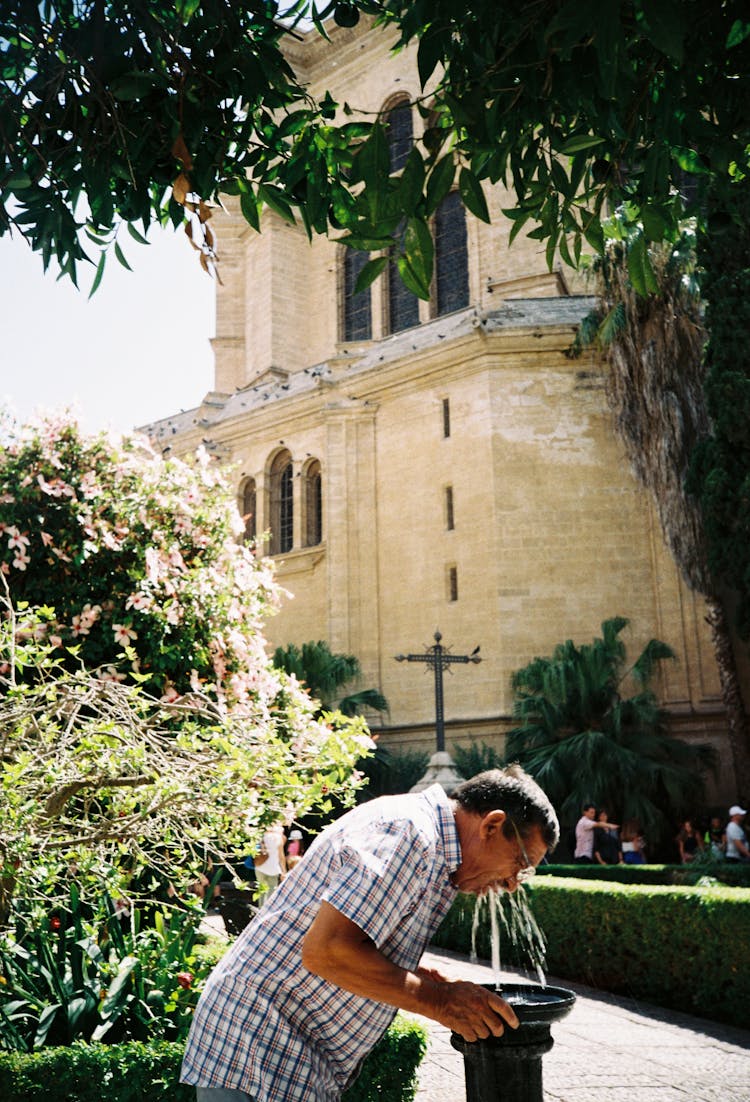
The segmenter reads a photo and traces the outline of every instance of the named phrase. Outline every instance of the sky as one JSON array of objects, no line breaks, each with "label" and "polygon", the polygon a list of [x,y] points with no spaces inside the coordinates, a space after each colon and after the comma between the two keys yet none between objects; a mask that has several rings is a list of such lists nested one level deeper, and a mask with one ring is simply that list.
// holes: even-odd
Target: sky
[{"label": "sky", "polygon": [[93,298],[87,298],[95,267],[81,267],[78,291],[67,277],[58,281],[51,269],[44,274],[41,259],[21,238],[0,237],[0,405],[9,406],[23,422],[38,411],[71,407],[86,432],[107,428],[122,432],[197,405],[213,386],[213,356],[209,341],[214,331],[214,281],[202,268],[183,231],[164,230],[155,225],[149,233],[149,246],[138,245],[126,232],[122,237],[123,252],[134,271],[125,270],[111,253],[101,283]]}]

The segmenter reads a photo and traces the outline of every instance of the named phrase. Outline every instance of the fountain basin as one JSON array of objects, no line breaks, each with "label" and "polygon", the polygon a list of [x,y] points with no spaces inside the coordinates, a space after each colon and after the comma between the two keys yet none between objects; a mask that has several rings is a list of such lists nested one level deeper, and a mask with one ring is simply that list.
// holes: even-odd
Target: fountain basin
[{"label": "fountain basin", "polygon": [[[513,1008],[521,1025],[515,1030],[506,1025],[503,1035],[469,1042],[454,1032],[451,1036],[451,1045],[464,1056],[467,1102],[543,1102],[542,1073],[542,1056],[552,1048],[551,1023],[566,1016],[575,1004],[575,994],[568,989],[537,984],[518,983],[504,985],[499,993]],[[494,985],[487,984],[485,989],[495,991]]]}]

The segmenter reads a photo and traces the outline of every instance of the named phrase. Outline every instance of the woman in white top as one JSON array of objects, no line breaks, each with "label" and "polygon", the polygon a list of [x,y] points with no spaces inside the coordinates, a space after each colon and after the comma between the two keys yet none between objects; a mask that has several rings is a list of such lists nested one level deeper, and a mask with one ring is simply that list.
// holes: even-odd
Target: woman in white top
[{"label": "woman in white top", "polygon": [[255,870],[259,884],[269,892],[273,891],[278,885],[286,870],[286,862],[284,850],[285,842],[285,836],[282,824],[278,823],[271,827],[264,835],[261,852],[265,851],[265,855],[256,859]]}]

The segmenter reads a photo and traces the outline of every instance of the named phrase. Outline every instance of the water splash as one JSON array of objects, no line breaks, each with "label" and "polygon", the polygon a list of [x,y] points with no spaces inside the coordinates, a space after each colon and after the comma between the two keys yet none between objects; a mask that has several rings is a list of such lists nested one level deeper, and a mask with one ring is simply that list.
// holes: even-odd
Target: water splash
[{"label": "water splash", "polygon": [[507,967],[519,968],[523,971],[536,973],[538,981],[543,987],[547,984],[544,969],[546,958],[546,942],[532,912],[526,891],[521,889],[514,893],[490,889],[483,895],[476,898],[471,935],[471,959],[477,960],[476,946],[480,923],[489,917],[490,935],[491,965],[497,990],[501,991],[501,940],[503,945],[503,957]]}]

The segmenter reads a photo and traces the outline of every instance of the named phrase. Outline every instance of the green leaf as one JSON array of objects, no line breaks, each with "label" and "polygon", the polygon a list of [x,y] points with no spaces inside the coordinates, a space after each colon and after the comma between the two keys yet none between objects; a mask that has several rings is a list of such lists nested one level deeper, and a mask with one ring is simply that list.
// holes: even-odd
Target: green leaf
[{"label": "green leaf", "polygon": [[632,284],[637,293],[644,297],[651,293],[657,293],[658,285],[649,256],[645,237],[640,233],[631,239],[628,249],[627,259],[629,276]]},{"label": "green leaf", "polygon": [[509,235],[509,245],[511,245],[531,216],[531,211],[517,211],[515,220]]},{"label": "green leaf", "polygon": [[454,180],[456,167],[453,153],[448,153],[435,164],[428,178],[426,193],[426,206],[428,215],[434,213],[440,203],[450,191]]},{"label": "green leaf", "polygon": [[128,231],[135,241],[143,245],[149,245],[148,240],[134,227],[132,223],[128,222],[127,225]]},{"label": "green leaf", "polygon": [[129,271],[133,271],[129,264],[118,242],[114,242],[114,249],[115,255],[119,263]]},{"label": "green leaf", "polygon": [[281,189],[269,184],[258,184],[258,197],[260,201],[265,203],[269,208],[279,215],[286,221],[292,225],[296,225],[296,219]]},{"label": "green leaf", "polygon": [[369,260],[361,270],[357,278],[354,290],[355,295],[367,289],[382,272],[389,262],[389,257],[386,255]]},{"label": "green leaf", "polygon": [[96,292],[101,282],[105,268],[106,258],[106,252],[102,250],[95,275],[88,297],[90,300]]},{"label": "green leaf", "polygon": [[560,153],[566,155],[572,155],[584,150],[593,148],[603,143],[605,139],[594,135],[583,134],[579,135],[575,135],[567,139],[559,149]]},{"label": "green leaf", "polygon": [[604,249],[604,232],[601,223],[597,217],[594,215],[583,222],[583,232],[586,239],[589,244],[597,253],[601,254]]},{"label": "green leaf", "polygon": [[256,232],[260,232],[260,223],[258,206],[255,194],[251,190],[240,191],[240,205],[242,214],[245,219]]},{"label": "green leaf", "polygon": [[413,147],[408,156],[399,180],[398,189],[399,205],[401,210],[408,215],[414,212],[422,197],[425,177],[424,164],[422,157],[417,148]]},{"label": "green leaf", "polygon": [[13,175],[3,183],[3,190],[8,191],[14,191],[26,189],[32,186],[32,180],[29,174],[25,172],[18,172]]},{"label": "green leaf", "polygon": [[679,65],[684,61],[684,38],[686,26],[683,11],[670,0],[643,0],[643,11],[648,26],[647,37],[655,46]]},{"label": "green leaf", "polygon": [[750,34],[750,22],[744,22],[738,19],[733,23],[726,41],[726,48],[730,49],[742,43]]},{"label": "green leaf", "polygon": [[443,56],[443,32],[433,27],[427,30],[420,40],[417,55],[417,64],[421,88],[423,89]]},{"label": "green leaf", "polygon": [[397,261],[397,267],[401,278],[406,287],[419,297],[425,300],[429,300],[429,287],[425,288],[409,264],[407,257],[399,257]]},{"label": "green leaf", "polygon": [[468,210],[485,223],[491,222],[484,194],[481,185],[473,173],[468,168],[462,168],[459,177],[459,190],[465,206]]},{"label": "green leaf", "polygon": [[669,228],[666,220],[658,210],[652,206],[643,206],[640,213],[646,238],[650,241],[662,241],[667,233]]},{"label": "green leaf", "polygon": [[432,278],[433,269],[434,245],[430,229],[424,220],[416,218],[409,218],[407,225],[404,242],[404,250],[409,265],[425,293],[417,292],[420,297],[429,299],[429,289]]},{"label": "green leaf", "polygon": [[163,86],[166,82],[160,74],[137,71],[132,71],[112,81],[110,85],[111,94],[116,99],[122,101],[132,101],[141,99],[153,91],[156,86]]}]

